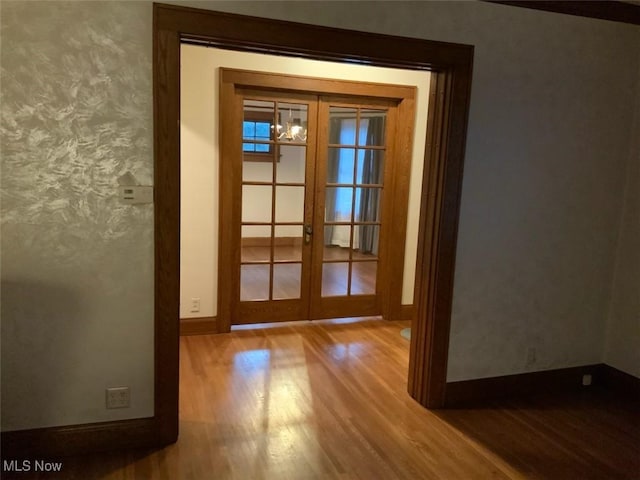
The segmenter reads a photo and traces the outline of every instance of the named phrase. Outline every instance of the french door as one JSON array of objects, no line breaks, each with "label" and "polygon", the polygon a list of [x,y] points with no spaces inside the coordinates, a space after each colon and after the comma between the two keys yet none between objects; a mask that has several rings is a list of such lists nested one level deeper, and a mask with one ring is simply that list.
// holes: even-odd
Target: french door
[{"label": "french door", "polygon": [[237,225],[232,226],[239,230],[239,260],[232,270],[239,276],[235,313],[230,320],[232,324],[305,319],[309,318],[312,270],[312,254],[314,226],[314,186],[316,166],[317,97],[304,95],[285,96],[261,92],[241,91],[240,115],[233,116],[242,120],[242,135],[234,140],[241,145],[239,160],[241,171],[235,186],[235,196],[241,202],[241,216]]},{"label": "french door", "polygon": [[233,208],[225,216],[228,223],[220,226],[236,248],[225,254],[221,253],[219,262],[227,264],[228,283],[230,324],[236,324],[373,315],[381,315],[386,273],[389,263],[388,232],[390,209],[389,186],[391,182],[389,163],[393,156],[395,104],[389,100],[350,96],[326,96],[237,87],[222,119],[234,123],[223,140],[222,152],[231,157],[221,159],[233,166],[229,178],[221,178],[222,195],[227,195]]},{"label": "french door", "polygon": [[393,131],[393,103],[379,100],[367,102],[363,99],[321,97],[319,101],[316,164],[316,187],[314,201],[314,238],[312,256],[312,274],[310,318],[328,318],[350,316],[377,315],[382,313],[382,299],[387,255],[386,246],[388,223],[384,219],[389,210],[385,188],[390,181],[386,163]]}]

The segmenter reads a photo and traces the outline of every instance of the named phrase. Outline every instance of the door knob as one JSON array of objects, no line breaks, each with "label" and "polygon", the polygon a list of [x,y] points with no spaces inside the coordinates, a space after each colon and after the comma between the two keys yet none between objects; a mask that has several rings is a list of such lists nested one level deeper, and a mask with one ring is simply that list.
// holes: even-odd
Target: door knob
[{"label": "door knob", "polygon": [[310,243],[313,232],[312,225],[308,224],[307,224],[305,225],[304,226],[304,240],[305,244],[309,244]]}]

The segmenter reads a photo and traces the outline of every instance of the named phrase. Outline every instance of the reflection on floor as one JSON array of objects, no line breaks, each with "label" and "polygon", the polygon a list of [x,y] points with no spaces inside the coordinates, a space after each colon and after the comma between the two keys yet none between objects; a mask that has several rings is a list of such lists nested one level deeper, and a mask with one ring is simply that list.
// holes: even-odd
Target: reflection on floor
[{"label": "reflection on floor", "polygon": [[[544,396],[522,400],[504,400],[473,409],[427,411],[407,395],[408,342],[398,334],[410,324],[372,319],[359,322],[297,322],[259,329],[247,328],[227,334],[180,337],[180,434],[178,443],[163,449],[109,453],[64,459],[64,471],[59,475],[47,473],[35,478],[124,480],[155,479],[323,479],[470,479],[636,479],[640,470],[640,414],[633,400],[592,389],[581,393],[559,396]],[[21,480],[35,477],[22,473],[15,476]]]},{"label": "reflection on floor", "polygon": [[[262,246],[242,246],[241,257],[243,262],[265,262],[261,265],[243,265],[241,269],[241,301],[269,299],[269,287],[270,269],[268,264],[270,257],[270,247]],[[329,296],[347,295],[349,280],[349,249],[338,247],[325,247],[323,256],[323,260],[345,260],[337,263],[327,263],[323,264],[322,287],[322,296]],[[300,298],[301,263],[276,264],[273,271],[273,299],[279,299]],[[353,261],[351,272],[351,295],[375,294],[378,261]],[[274,261],[301,261],[302,250],[300,246],[284,245],[274,246]],[[377,256],[353,251],[352,260],[376,260]]]}]

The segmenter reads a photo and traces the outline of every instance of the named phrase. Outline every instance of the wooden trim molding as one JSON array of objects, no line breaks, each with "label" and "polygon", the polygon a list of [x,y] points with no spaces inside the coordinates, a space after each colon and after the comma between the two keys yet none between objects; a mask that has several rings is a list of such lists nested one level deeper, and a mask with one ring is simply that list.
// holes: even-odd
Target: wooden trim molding
[{"label": "wooden trim molding", "polygon": [[258,88],[262,90],[273,90],[277,92],[290,92],[315,95],[339,95],[400,100],[409,99],[414,99],[416,95],[416,87],[408,86],[327,78],[311,77],[300,75],[294,75],[223,68],[221,72],[221,82],[231,83],[236,88]]},{"label": "wooden trim molding", "polygon": [[[420,227],[419,259],[416,275],[416,317],[413,322],[408,390],[417,401],[428,407],[443,407],[445,398],[449,329],[463,162],[465,149],[473,59],[473,46],[369,33],[229,14],[169,5],[154,4],[153,46],[155,230],[155,417],[162,425],[161,435],[157,437],[157,445],[176,440],[178,431],[179,303],[180,195],[180,44],[187,42],[249,52],[418,70],[431,70],[439,90],[430,103],[438,106],[438,114],[431,117],[431,128],[437,131],[426,151]],[[218,310],[219,317],[226,313]]]},{"label": "wooden trim molding", "polygon": [[466,64],[435,72],[431,80],[427,126],[427,137],[420,213],[414,301],[416,313],[412,323],[408,389],[412,397],[427,408],[440,408],[445,405],[446,381],[454,271],[464,152],[466,140],[466,119],[468,114],[471,83],[472,54]]},{"label": "wooden trim molding", "polygon": [[598,376],[599,383],[605,387],[619,392],[630,398],[640,401],[640,378],[634,376],[605,364],[601,364],[599,367]]},{"label": "wooden trim molding", "polygon": [[179,356],[180,255],[180,78],[180,37],[178,31],[165,25],[157,7],[154,3],[153,22],[153,95],[154,129],[154,316],[154,412],[163,429],[155,441],[158,446],[175,442],[178,436]]},{"label": "wooden trim molding", "polygon": [[137,448],[158,446],[158,436],[161,432],[162,427],[156,418],[137,419],[68,426],[4,432],[1,433],[2,459],[21,458],[32,455],[57,457],[77,455],[82,453],[121,449]]},{"label": "wooden trim molding", "polygon": [[415,310],[415,305],[411,304],[412,305],[401,305],[399,311],[397,320],[412,320],[414,319],[416,308]]},{"label": "wooden trim molding", "polygon": [[391,166],[388,183],[392,194],[392,201],[391,208],[384,215],[384,221],[390,226],[389,239],[386,243],[386,258],[390,260],[383,271],[386,294],[383,298],[383,313],[386,318],[393,320],[402,318],[402,296],[404,267],[405,259],[407,253],[404,247],[406,239],[408,220],[406,215],[398,215],[397,212],[407,212],[410,201],[411,164],[413,140],[415,133],[416,102],[414,98],[407,98],[398,105],[395,112],[396,118],[396,134],[393,139],[393,148],[395,160]]},{"label": "wooden trim molding", "polygon": [[582,1],[574,0],[568,1],[542,0],[484,0],[490,3],[494,3],[517,7],[533,9],[545,11],[606,20],[631,24],[640,25],[640,5],[627,2],[611,0],[596,0]]},{"label": "wooden trim molding", "polygon": [[591,386],[621,392],[633,398],[640,399],[640,379],[627,374],[605,364],[594,364],[584,366],[533,372],[447,383],[445,407],[452,407],[476,406],[485,402],[504,397],[516,397],[544,393],[550,393],[569,390],[578,390],[589,387],[583,385],[583,375],[591,375]]},{"label": "wooden trim molding", "polygon": [[218,333],[217,319],[214,315],[213,317],[184,318],[180,320],[180,336],[198,335],[213,334]]}]

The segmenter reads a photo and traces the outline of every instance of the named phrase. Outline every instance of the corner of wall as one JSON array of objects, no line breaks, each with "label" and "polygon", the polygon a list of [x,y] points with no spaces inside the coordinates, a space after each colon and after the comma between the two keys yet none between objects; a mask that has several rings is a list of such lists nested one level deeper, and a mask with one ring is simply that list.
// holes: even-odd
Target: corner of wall
[{"label": "corner of wall", "polygon": [[638,76],[635,89],[635,108],[634,119],[631,126],[629,152],[626,169],[626,180],[623,195],[623,201],[619,219],[615,261],[611,282],[608,313],[606,321],[606,328],[602,354],[603,362],[610,366],[632,375],[640,377],[640,306],[640,244],[640,54],[638,60]]}]

